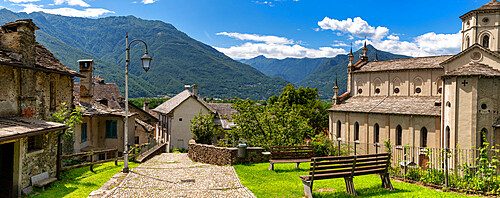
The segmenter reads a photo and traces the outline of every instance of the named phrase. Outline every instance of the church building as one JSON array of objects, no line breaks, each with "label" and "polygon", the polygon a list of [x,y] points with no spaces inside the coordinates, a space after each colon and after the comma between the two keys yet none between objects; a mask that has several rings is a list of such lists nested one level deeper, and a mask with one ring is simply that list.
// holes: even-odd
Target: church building
[{"label": "church building", "polygon": [[500,144],[500,2],[494,0],[479,8],[468,12],[460,17],[462,21],[462,49],[460,53],[452,55],[410,58],[381,61],[368,59],[366,43],[359,61],[354,63],[352,51],[349,55],[347,92],[339,96],[337,84],[334,88],[333,106],[329,110],[329,135],[331,139],[347,142],[371,143],[369,144],[359,144],[358,148],[369,151],[374,148],[372,143],[381,143],[389,138],[395,146],[412,145],[416,147],[445,148],[479,148],[484,139],[492,145]]}]

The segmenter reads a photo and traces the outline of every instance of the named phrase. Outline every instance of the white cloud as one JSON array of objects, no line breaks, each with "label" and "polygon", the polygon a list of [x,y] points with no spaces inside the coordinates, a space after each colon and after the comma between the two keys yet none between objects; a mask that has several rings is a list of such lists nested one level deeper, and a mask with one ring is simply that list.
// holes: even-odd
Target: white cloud
[{"label": "white cloud", "polygon": [[24,3],[35,2],[42,1],[40,0],[8,0],[9,2],[18,3]]},{"label": "white cloud", "polygon": [[[375,48],[393,53],[401,54],[416,57],[429,56],[440,55],[455,54],[460,52],[461,46],[461,33],[459,32],[455,34],[438,34],[431,32],[413,38],[413,41],[400,41],[399,37],[392,35],[388,36],[386,40],[369,40],[368,43],[374,45]],[[359,40],[354,43],[360,45],[365,41]]]},{"label": "white cloud", "polygon": [[54,0],[54,4],[57,5],[61,5],[65,3],[66,3],[70,6],[78,6],[85,7],[89,7],[91,6],[82,0]]},{"label": "white cloud", "polygon": [[335,40],[334,42],[335,43],[330,46],[337,47],[346,47],[350,46],[342,41]]},{"label": "white cloud", "polygon": [[43,8],[43,5],[25,4],[17,4],[20,6],[24,7],[23,9],[18,12],[22,12],[30,13],[35,12],[42,12],[66,16],[77,17],[96,17],[100,16],[104,14],[112,13],[116,13],[115,12],[108,10],[100,8],[88,8],[83,10],[79,10],[72,8],[67,8],[47,9]]},{"label": "white cloud", "polygon": [[295,42],[292,40],[288,39],[284,37],[272,36],[266,36],[254,34],[231,33],[225,32],[218,32],[220,33],[216,33],[216,35],[223,35],[241,40],[246,40],[260,42],[264,42],[270,44],[292,44]]},{"label": "white cloud", "polygon": [[141,2],[144,4],[151,4],[156,2],[159,0],[142,0]]},{"label": "white cloud", "polygon": [[293,40],[283,37],[263,35],[234,33],[221,32],[216,35],[222,35],[237,39],[250,41],[238,46],[232,46],[228,48],[214,47],[219,51],[234,59],[247,59],[262,55],[271,58],[283,59],[289,57],[298,58],[302,58],[306,57],[310,58],[327,57],[334,57],[339,54],[346,53],[344,49],[340,48],[322,47],[317,49],[307,48],[301,45],[305,44],[301,41],[294,42]]},{"label": "white cloud", "polygon": [[326,16],[323,20],[318,22],[318,24],[322,29],[326,30],[339,31],[343,33],[347,33],[359,38],[364,38],[366,37],[375,40],[379,40],[383,38],[388,34],[389,30],[388,28],[379,26],[375,28],[375,27],[371,26],[365,21],[359,17],[355,17],[354,19],[348,18],[345,20],[339,21],[341,20],[331,19]]}]

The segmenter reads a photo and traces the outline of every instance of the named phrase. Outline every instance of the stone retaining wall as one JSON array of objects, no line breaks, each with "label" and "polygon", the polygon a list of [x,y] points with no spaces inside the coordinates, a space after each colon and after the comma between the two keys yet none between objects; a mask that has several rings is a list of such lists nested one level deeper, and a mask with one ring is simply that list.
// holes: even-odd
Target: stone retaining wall
[{"label": "stone retaining wall", "polygon": [[188,150],[188,155],[190,159],[194,161],[199,162],[217,165],[223,166],[224,165],[231,165],[245,163],[253,163],[268,162],[270,158],[270,154],[265,152],[263,148],[259,147],[247,147],[246,153],[246,157],[241,159],[237,157],[238,148],[230,147],[218,147],[213,145],[199,144],[190,139]]}]

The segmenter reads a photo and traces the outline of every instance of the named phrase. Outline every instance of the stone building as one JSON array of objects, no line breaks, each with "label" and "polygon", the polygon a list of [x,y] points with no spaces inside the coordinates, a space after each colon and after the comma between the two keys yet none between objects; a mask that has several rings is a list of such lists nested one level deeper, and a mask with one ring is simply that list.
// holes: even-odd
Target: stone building
[{"label": "stone building", "polygon": [[[75,83],[74,89],[74,93],[75,98],[74,103],[83,109],[83,116],[82,123],[75,126],[75,135],[74,152],[80,152],[101,150],[117,148],[120,156],[123,152],[124,148],[124,129],[125,111],[121,104],[123,104],[123,98],[116,83],[106,83],[101,79],[97,79],[93,77],[93,60],[79,60],[80,74],[86,77],[80,80],[80,83]],[[135,125],[136,113],[129,112],[128,125],[128,141],[129,145],[134,145],[135,133]],[[98,159],[108,158],[114,156],[107,156],[101,155]]]},{"label": "stone building", "polygon": [[[339,96],[336,84],[334,90],[333,106],[329,110],[329,136],[333,139],[338,139],[349,142],[380,143],[389,138],[394,145],[413,145],[418,147],[453,148],[464,148],[479,147],[482,143],[482,135],[489,143],[500,144],[500,29],[500,2],[494,0],[459,17],[462,19],[462,51],[455,55],[410,58],[384,61],[368,60],[366,44],[363,48],[363,54],[358,62],[354,63],[352,51],[349,55],[347,92]],[[358,145],[366,150],[374,150],[371,145]]]},{"label": "stone building", "polygon": [[45,121],[57,110],[61,103],[72,104],[73,96],[72,97],[73,77],[82,77],[64,65],[50,52],[43,46],[35,41],[35,31],[39,29],[30,19],[25,19],[11,22],[1,26],[0,37],[0,161],[0,197],[21,197],[21,191],[29,192],[31,188],[31,177],[47,172],[50,178],[56,177],[56,169],[57,155],[61,148],[58,143],[58,135],[68,128],[63,124]]},{"label": "stone building", "polygon": [[172,98],[152,110],[157,113],[159,122],[157,134],[155,136],[163,143],[168,143],[167,151],[174,148],[187,149],[188,147],[189,140],[193,138],[190,130],[191,120],[201,112],[203,114],[216,114],[212,107],[197,95],[198,89],[197,85],[193,85],[193,92],[189,90],[190,86],[186,85],[186,89]]},{"label": "stone building", "polygon": [[135,138],[134,143],[137,145],[141,145],[150,142],[154,140],[154,136],[156,132],[156,125],[158,124],[158,120],[156,117],[149,113],[149,102],[144,100],[144,104],[142,109],[132,103],[129,102],[129,111],[132,113],[136,113],[137,115],[135,121]]}]

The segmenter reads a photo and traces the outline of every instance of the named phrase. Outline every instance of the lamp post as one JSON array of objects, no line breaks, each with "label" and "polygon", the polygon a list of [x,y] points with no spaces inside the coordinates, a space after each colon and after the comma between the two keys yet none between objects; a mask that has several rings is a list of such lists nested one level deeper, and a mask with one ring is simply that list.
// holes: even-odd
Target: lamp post
[{"label": "lamp post", "polygon": [[128,70],[130,59],[130,45],[135,42],[138,41],[144,43],[145,47],[146,48],[145,53],[141,58],[142,63],[143,67],[146,72],[149,70],[151,61],[152,59],[148,54],[147,44],[143,40],[137,39],[132,40],[129,44],[128,41],[128,34],[127,32],[126,39],[126,61],[125,82],[125,112],[124,133],[124,167],[122,171],[124,173],[129,173],[128,160],[128,116],[129,118],[128,111]]}]

